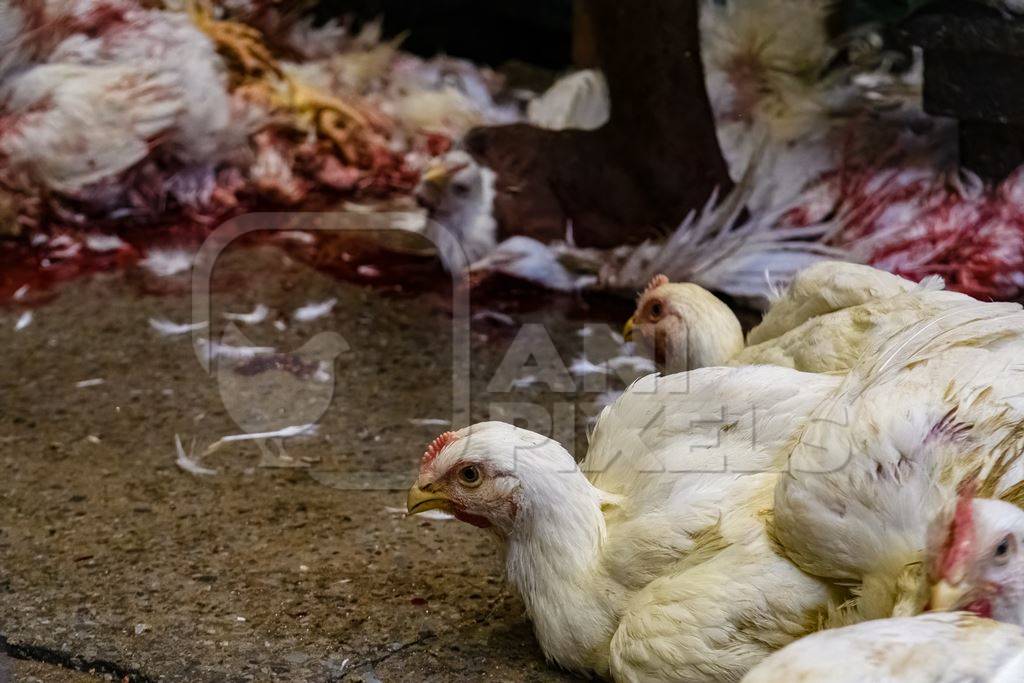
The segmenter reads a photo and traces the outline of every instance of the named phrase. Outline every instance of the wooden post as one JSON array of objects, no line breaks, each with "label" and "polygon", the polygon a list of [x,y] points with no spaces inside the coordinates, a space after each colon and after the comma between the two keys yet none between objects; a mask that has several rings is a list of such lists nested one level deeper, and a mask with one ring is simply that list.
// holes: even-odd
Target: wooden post
[{"label": "wooden post", "polygon": [[503,235],[524,234],[544,240],[564,238],[567,224],[571,220],[575,241],[582,246],[608,247],[665,234],[679,224],[689,211],[703,206],[716,187],[726,192],[732,185],[717,139],[714,119],[707,95],[699,42],[698,0],[585,0],[585,23],[592,27],[597,57],[608,80],[611,99],[611,120],[598,131],[544,131],[524,124],[476,129],[466,138],[469,151],[498,173],[497,214]]}]

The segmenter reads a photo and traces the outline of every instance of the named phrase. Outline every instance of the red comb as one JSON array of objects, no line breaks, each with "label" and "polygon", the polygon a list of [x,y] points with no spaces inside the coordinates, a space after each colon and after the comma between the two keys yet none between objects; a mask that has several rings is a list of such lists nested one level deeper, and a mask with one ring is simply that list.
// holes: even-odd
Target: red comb
[{"label": "red comb", "polygon": [[421,467],[429,465],[445,447],[455,441],[457,437],[454,432],[449,431],[440,435],[431,442],[422,456]]},{"label": "red comb", "polygon": [[957,576],[962,570],[966,559],[970,556],[975,534],[972,505],[975,486],[971,483],[962,488],[958,498],[943,557],[940,562],[940,578],[950,579],[952,583],[958,583],[962,576]]},{"label": "red comb", "polygon": [[640,296],[642,297],[651,291],[670,282],[669,278],[663,274],[656,274],[650,281],[641,293]]}]

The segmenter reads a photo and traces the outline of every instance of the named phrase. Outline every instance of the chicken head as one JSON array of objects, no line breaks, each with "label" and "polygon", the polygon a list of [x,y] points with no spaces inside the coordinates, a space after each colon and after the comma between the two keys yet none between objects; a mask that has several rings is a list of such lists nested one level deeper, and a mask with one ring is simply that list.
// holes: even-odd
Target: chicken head
[{"label": "chicken head", "polygon": [[724,364],[744,348],[744,338],[739,320],[726,304],[700,286],[690,283],[671,283],[665,275],[656,275],[640,295],[635,313],[626,323],[623,334],[627,341],[635,338],[643,350],[652,355],[660,370],[668,374]]},{"label": "chicken head", "polygon": [[572,497],[575,480],[583,479],[570,454],[555,442],[538,434],[505,423],[486,422],[455,432],[447,432],[434,439],[423,455],[417,480],[408,493],[407,506],[408,514],[413,515],[432,509],[440,509],[454,515],[457,519],[494,532],[506,539],[521,526],[523,509],[530,506],[535,513],[545,507],[540,500],[549,498],[556,503]]},{"label": "chicken head", "polygon": [[457,150],[446,154],[424,172],[416,192],[417,201],[428,210],[431,221],[431,228],[428,234],[435,243],[445,267],[450,271],[464,268],[489,252],[497,243],[497,222],[493,213],[495,190],[495,173],[479,164],[466,152]]},{"label": "chicken head", "polygon": [[962,495],[957,503],[956,509],[932,557],[931,566],[932,573],[930,609],[946,611],[961,610],[1009,623],[1024,625],[1024,510],[1004,501],[974,498]]}]

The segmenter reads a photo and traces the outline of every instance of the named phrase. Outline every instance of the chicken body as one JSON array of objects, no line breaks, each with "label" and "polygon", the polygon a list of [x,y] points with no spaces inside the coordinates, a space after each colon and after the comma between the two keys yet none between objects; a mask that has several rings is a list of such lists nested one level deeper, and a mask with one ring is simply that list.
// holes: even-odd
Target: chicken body
[{"label": "chicken body", "polygon": [[497,244],[498,227],[491,210],[495,194],[495,175],[493,171],[476,163],[467,152],[456,150],[446,154],[424,175],[416,191],[418,201],[429,208],[430,220],[426,234],[434,243],[445,269],[460,274],[494,249]]},{"label": "chicken body", "polygon": [[824,375],[806,375],[784,368],[715,368],[664,378],[653,375],[640,380],[598,419],[587,458],[578,469],[562,446],[539,435],[501,423],[485,423],[442,437],[441,447],[429,450],[409,502],[410,513],[441,506],[467,522],[492,529],[505,546],[507,578],[524,600],[545,655],[562,666],[623,681],[734,681],[769,653],[814,628],[833,595],[828,585],[803,573],[776,551],[764,528],[779,467],[777,454],[801,419],[840,380]]},{"label": "chicken body", "polygon": [[[1024,367],[1019,360],[1024,347],[1024,314],[1016,304],[972,303],[929,317],[869,349],[832,396],[823,401],[806,423],[793,447],[787,474],[780,479],[775,496],[773,532],[793,561],[812,574],[858,584],[853,601],[835,616],[834,623],[919,613],[927,601],[928,547],[937,522],[952,515],[959,491],[972,486],[978,499],[1001,498],[1020,505],[1024,464],[1020,460],[1024,419]],[[998,618],[1020,622],[1020,615],[999,615],[999,606],[986,608]]]},{"label": "chicken body", "polygon": [[172,128],[182,110],[176,96],[177,82],[137,68],[113,65],[91,66],[58,63],[39,65],[13,78],[2,86],[2,93],[16,122],[9,133],[0,136],[0,151],[13,165],[27,169],[48,186],[65,193],[74,194],[90,185],[113,178],[145,158],[150,152],[150,140]]},{"label": "chicken body", "polygon": [[1014,683],[1024,679],[1024,631],[1019,626],[1004,624],[962,613],[946,613],[871,621],[843,628],[824,631],[799,640],[774,654],[743,677],[743,683],[793,683],[800,680],[821,683],[950,683],[965,681],[985,681],[989,683]]},{"label": "chicken body", "polygon": [[87,2],[54,3],[34,14],[17,2],[0,0],[0,16],[41,25],[19,37],[15,56],[0,68],[0,98],[4,103],[0,124],[0,151],[14,167],[27,172],[40,183],[63,194],[116,207],[108,195],[117,193],[122,174],[149,156],[157,146],[186,166],[209,169],[244,146],[249,131],[237,121],[227,89],[225,69],[211,42],[183,14],[142,9],[128,2],[110,2],[100,6]]},{"label": "chicken body", "polygon": [[942,290],[937,280],[920,285],[868,266],[826,260],[799,272],[781,297],[773,303],[761,323],[748,333],[745,343],[738,319],[726,305],[704,289],[689,283],[674,284],[656,278],[640,296],[636,312],[627,324],[626,335],[638,337],[647,349],[652,350],[661,368],[670,373],[714,365],[773,364],[808,372],[846,372],[870,345],[919,320],[974,300],[966,295]]},{"label": "chicken body", "polygon": [[847,372],[869,348],[905,327],[923,319],[974,301],[968,296],[942,289],[941,281],[934,279],[918,284],[872,267],[857,264],[829,261],[814,265],[800,272],[780,299],[774,302],[762,321],[747,334],[746,348],[731,359],[730,364],[776,364],[811,372]]},{"label": "chicken body", "polygon": [[162,144],[167,151],[186,164],[214,164],[239,151],[247,142],[250,121],[241,120],[228,92],[227,71],[212,42],[185,14],[143,9],[127,6],[120,22],[107,26],[94,37],[76,34],[61,42],[48,58],[49,62],[88,65],[117,65],[137,68],[143,66],[159,78],[173,83],[175,100],[181,111]]}]

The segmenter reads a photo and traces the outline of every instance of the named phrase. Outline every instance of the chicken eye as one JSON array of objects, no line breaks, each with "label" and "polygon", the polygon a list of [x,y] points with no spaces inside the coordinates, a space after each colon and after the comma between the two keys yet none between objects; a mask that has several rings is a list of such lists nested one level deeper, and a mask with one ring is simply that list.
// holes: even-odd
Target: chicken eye
[{"label": "chicken eye", "polygon": [[1008,535],[998,543],[993,554],[994,559],[997,564],[1003,564],[1007,562],[1014,548],[1014,541],[1013,537]]},{"label": "chicken eye", "polygon": [[479,470],[476,466],[471,465],[463,468],[459,471],[459,480],[465,485],[471,487],[478,486],[482,480]]},{"label": "chicken eye", "polygon": [[470,187],[466,184],[462,183],[456,183],[452,185],[452,190],[455,195],[460,196],[464,196],[468,195],[470,191]]},{"label": "chicken eye", "polygon": [[649,309],[650,315],[652,318],[656,319],[661,317],[663,313],[663,305],[659,302],[654,302]]}]

